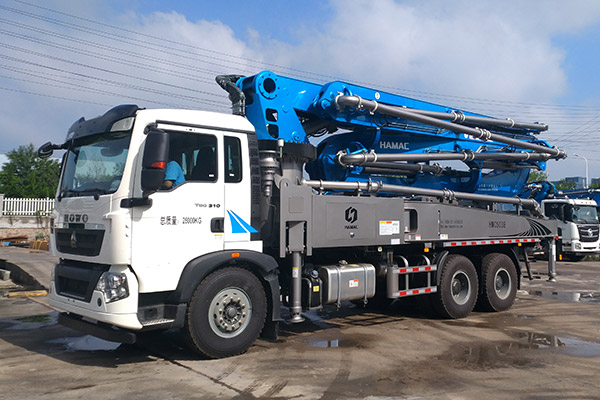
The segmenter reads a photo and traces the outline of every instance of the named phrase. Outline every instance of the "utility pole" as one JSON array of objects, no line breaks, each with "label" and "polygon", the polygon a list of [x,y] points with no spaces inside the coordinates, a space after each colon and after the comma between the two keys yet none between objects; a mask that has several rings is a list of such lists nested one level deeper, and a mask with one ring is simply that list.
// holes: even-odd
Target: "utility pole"
[{"label": "utility pole", "polygon": [[585,161],[585,180],[584,189],[587,189],[589,186],[589,177],[588,160],[585,156],[578,154],[574,153],[573,155],[576,157],[581,158]]}]

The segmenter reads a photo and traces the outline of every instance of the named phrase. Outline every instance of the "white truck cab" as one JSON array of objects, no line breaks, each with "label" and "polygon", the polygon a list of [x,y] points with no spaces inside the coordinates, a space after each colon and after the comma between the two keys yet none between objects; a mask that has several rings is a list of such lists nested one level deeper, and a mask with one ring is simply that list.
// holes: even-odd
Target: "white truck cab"
[{"label": "white truck cab", "polygon": [[[52,229],[56,239],[52,242],[53,250],[62,260],[55,268],[50,295],[50,304],[68,312],[108,324],[139,331],[146,325],[175,320],[178,311],[149,309],[147,316],[139,315],[144,299],[144,294],[176,292],[184,268],[199,256],[231,249],[262,252],[262,242],[251,237],[254,230],[251,225],[251,174],[247,146],[248,138],[255,129],[246,119],[238,116],[190,110],[146,110],[131,106],[120,106],[98,119],[76,122],[69,130],[63,168],[54,214]],[[144,186],[154,167],[159,172],[170,162],[176,162],[183,172],[186,181],[169,189],[159,187],[152,193],[144,193]],[[144,146],[155,132],[166,133],[169,157],[162,165],[144,165]]]},{"label": "white truck cab", "polygon": [[600,224],[598,216],[598,206],[594,200],[586,199],[554,198],[542,201],[542,208],[544,216],[550,219],[556,219],[558,222],[558,230],[561,240],[559,252],[565,256],[568,260],[574,261],[578,261],[587,255],[594,255],[600,253],[600,243],[599,234]]}]

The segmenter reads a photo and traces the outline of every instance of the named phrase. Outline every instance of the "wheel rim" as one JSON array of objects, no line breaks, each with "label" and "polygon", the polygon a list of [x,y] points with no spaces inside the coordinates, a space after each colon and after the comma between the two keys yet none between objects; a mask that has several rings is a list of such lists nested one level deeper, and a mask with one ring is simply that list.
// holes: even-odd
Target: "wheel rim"
[{"label": "wheel rim", "polygon": [[462,305],[468,302],[471,293],[471,289],[470,280],[466,273],[462,271],[457,271],[453,276],[451,282],[451,291],[455,304]]},{"label": "wheel rim", "polygon": [[234,287],[221,290],[213,299],[210,305],[208,318],[211,329],[219,336],[225,338],[229,338],[234,337],[242,333],[248,325],[252,314],[252,307],[250,299],[246,292],[239,288]]},{"label": "wheel rim", "polygon": [[494,280],[494,289],[497,297],[501,299],[505,299],[509,297],[511,290],[512,283],[511,280],[510,275],[506,269],[502,268],[496,272]]}]

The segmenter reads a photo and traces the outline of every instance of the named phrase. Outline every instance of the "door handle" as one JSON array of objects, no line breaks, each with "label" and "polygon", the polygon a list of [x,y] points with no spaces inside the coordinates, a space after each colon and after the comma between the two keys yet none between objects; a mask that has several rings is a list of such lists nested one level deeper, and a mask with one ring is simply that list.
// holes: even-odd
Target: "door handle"
[{"label": "door handle", "polygon": [[223,233],[224,231],[224,218],[222,217],[218,217],[216,218],[212,218],[211,221],[211,232],[218,233]]}]

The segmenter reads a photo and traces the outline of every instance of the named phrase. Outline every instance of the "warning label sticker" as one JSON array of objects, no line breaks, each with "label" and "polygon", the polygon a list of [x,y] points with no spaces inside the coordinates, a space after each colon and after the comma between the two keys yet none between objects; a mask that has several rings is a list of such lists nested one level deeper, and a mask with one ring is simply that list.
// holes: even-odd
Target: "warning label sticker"
[{"label": "warning label sticker", "polygon": [[379,221],[379,235],[381,236],[399,234],[400,232],[400,222],[397,220],[393,221]]}]

